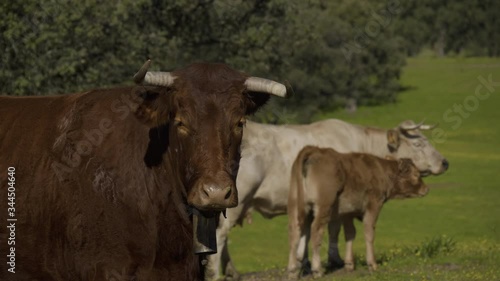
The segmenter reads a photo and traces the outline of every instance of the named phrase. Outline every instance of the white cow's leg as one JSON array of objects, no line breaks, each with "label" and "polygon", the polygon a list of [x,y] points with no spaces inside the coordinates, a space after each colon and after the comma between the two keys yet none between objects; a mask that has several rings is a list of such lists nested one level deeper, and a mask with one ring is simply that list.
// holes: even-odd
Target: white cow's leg
[{"label": "white cow's leg", "polygon": [[377,268],[374,251],[374,244],[373,246],[375,235],[375,226],[379,212],[367,211],[363,218],[364,232],[366,247],[366,258],[367,264],[370,270],[376,270]]},{"label": "white cow's leg", "polygon": [[345,266],[346,270],[354,270],[354,258],[352,246],[354,240],[356,235],[356,230],[354,226],[354,218],[350,217],[343,219],[343,221],[345,238],[346,242]]},{"label": "white cow's leg", "polygon": [[227,242],[227,238],[230,228],[231,228],[229,220],[225,219],[221,214],[219,225],[216,231],[217,247],[217,253],[212,255],[208,255],[208,264],[206,268],[206,280],[216,280],[220,278],[220,271],[222,255],[223,250]]},{"label": "white cow's leg", "polygon": [[[217,243],[217,253],[208,256],[208,263],[206,272],[207,280],[216,280],[221,277],[221,273],[227,277],[226,279],[232,280],[236,280],[240,277],[234,266],[230,257],[227,244],[229,232],[236,223],[239,216],[243,211],[242,205],[238,208],[228,209],[227,214],[227,218],[224,218],[221,214],[219,226],[216,231]],[[220,270],[222,267],[222,273]]]},{"label": "white cow's leg", "polygon": [[304,232],[300,237],[299,242],[297,249],[297,259],[301,261],[304,261],[304,258],[307,258],[307,254],[305,252],[307,249],[307,236]]},{"label": "white cow's leg", "polygon": [[239,280],[240,276],[235,267],[229,255],[229,253],[227,245],[227,240],[226,243],[223,249],[221,261],[222,261],[222,269],[225,275],[225,280]]},{"label": "white cow's leg", "polygon": [[225,280],[239,280],[240,276],[233,263],[229,253],[228,242],[228,236],[229,232],[237,223],[240,218],[242,218],[244,213],[248,212],[248,204],[240,203],[237,208],[228,209],[226,223],[224,226],[226,227],[226,236],[224,237],[224,241],[223,246],[221,250],[221,260],[222,272],[225,276]]},{"label": "white cow's leg", "polygon": [[332,219],[328,225],[329,229],[329,236],[328,259],[328,266],[333,269],[334,268],[340,268],[344,266],[344,263],[339,253],[338,242],[339,234],[341,229],[342,221],[339,219]]}]

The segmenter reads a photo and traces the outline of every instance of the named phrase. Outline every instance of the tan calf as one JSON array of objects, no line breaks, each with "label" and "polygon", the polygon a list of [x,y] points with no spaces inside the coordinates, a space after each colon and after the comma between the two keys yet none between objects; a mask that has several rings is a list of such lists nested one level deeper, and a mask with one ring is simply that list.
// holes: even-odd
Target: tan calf
[{"label": "tan calf", "polygon": [[288,271],[290,279],[297,279],[299,275],[305,246],[307,246],[309,233],[312,244],[312,258],[311,263],[313,274],[316,278],[322,275],[319,252],[324,230],[331,220],[344,225],[346,240],[346,253],[345,262],[347,268],[354,269],[353,261],[352,243],[355,237],[354,218],[363,220],[366,247],[366,259],[370,269],[377,269],[373,248],[375,224],[384,203],[389,199],[419,197],[426,195],[429,189],[422,181],[419,170],[410,159],[391,160],[379,158],[368,154],[356,153],[340,153],[330,148],[320,148],[312,146],[306,146],[298,155],[292,167],[291,182],[288,205],[289,225],[289,237],[290,249]]}]

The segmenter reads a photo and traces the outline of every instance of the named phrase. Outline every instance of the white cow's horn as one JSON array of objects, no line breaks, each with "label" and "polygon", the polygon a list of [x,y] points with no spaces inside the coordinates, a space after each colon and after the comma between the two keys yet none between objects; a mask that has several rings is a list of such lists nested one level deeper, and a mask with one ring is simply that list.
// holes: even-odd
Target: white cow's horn
[{"label": "white cow's horn", "polygon": [[250,77],[246,79],[245,84],[246,88],[250,91],[266,93],[274,95],[281,97],[286,97],[287,93],[285,85],[282,84],[271,80],[257,77]]},{"label": "white cow's horn", "polygon": [[400,129],[407,131],[412,130],[418,129],[423,125],[424,121],[421,122],[417,124],[411,125],[400,125]]},{"label": "white cow's horn", "polygon": [[172,85],[175,78],[176,77],[169,72],[151,72],[147,71],[151,63],[151,60],[147,60],[137,73],[133,77],[135,83],[138,84],[147,83],[145,84],[160,86],[168,86]]},{"label": "white cow's horn", "polygon": [[420,129],[423,130],[431,130],[437,127],[440,124],[426,125],[424,124],[420,126]]}]

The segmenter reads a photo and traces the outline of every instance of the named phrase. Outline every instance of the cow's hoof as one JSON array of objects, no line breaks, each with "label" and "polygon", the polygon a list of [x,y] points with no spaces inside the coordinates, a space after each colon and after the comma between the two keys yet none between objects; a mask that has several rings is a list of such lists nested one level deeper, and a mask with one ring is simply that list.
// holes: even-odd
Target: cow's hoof
[{"label": "cow's hoof", "polygon": [[215,272],[207,267],[205,270],[205,280],[221,280],[221,278],[217,278],[216,279]]},{"label": "cow's hoof", "polygon": [[302,267],[300,269],[301,274],[299,275],[304,276],[312,274],[311,263],[308,261],[304,263],[302,263]]},{"label": "cow's hoof", "polygon": [[287,276],[288,278],[285,280],[298,280],[299,278],[300,272],[299,270],[295,270],[291,271],[289,269]]},{"label": "cow's hoof", "polygon": [[376,271],[378,268],[377,264],[369,264],[369,271],[372,272]]},{"label": "cow's hoof", "polygon": [[307,260],[306,261],[302,263],[301,267],[301,271],[303,276],[308,275],[312,273],[311,263]]},{"label": "cow's hoof", "polygon": [[313,270],[312,273],[314,279],[321,278],[323,275],[321,271],[320,270],[318,271]]},{"label": "cow's hoof", "polygon": [[225,274],[224,281],[236,281],[240,280],[241,276],[240,275],[235,269],[233,266],[228,266],[226,269]]},{"label": "cow's hoof", "polygon": [[348,262],[346,262],[344,266],[344,268],[348,271],[353,271],[354,269],[354,263]]},{"label": "cow's hoof", "polygon": [[327,271],[333,271],[337,269],[340,269],[345,267],[345,265],[344,261],[340,259],[341,260],[332,260],[328,261],[327,265],[326,266]]},{"label": "cow's hoof", "polygon": [[238,274],[234,275],[228,275],[224,276],[224,279],[222,280],[227,281],[236,281],[240,280],[240,275]]}]

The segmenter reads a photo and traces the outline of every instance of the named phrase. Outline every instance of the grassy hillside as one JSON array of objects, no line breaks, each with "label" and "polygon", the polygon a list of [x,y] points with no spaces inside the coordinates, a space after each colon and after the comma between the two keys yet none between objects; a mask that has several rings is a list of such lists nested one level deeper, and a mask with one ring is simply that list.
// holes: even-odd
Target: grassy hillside
[{"label": "grassy hillside", "polygon": [[[327,275],[324,280],[500,280],[500,177],[500,59],[480,58],[456,59],[417,58],[409,60],[402,77],[402,83],[406,90],[402,92],[397,103],[378,107],[360,108],[354,115],[345,112],[319,113],[316,119],[337,118],[354,123],[387,128],[395,126],[404,120],[411,119],[417,122],[424,119],[429,123],[440,123],[439,130],[426,134],[435,146],[450,161],[450,170],[440,177],[428,177],[425,181],[431,185],[431,192],[424,198],[387,202],[381,214],[377,227],[375,248],[377,257],[383,263],[378,272],[371,275],[362,263],[365,250],[361,226],[357,224],[358,236],[355,242],[355,252],[359,260],[356,271],[352,273],[337,271]],[[254,214],[254,224],[233,229],[230,236],[230,251],[239,270],[244,273],[286,268],[288,253],[287,220],[285,216],[268,221]],[[497,86],[482,87],[481,80],[488,80],[489,75],[493,81],[498,81]],[[456,106],[463,106],[463,113],[458,113]],[[479,96],[474,96],[479,85]],[[323,255],[325,261],[326,250]]]}]

